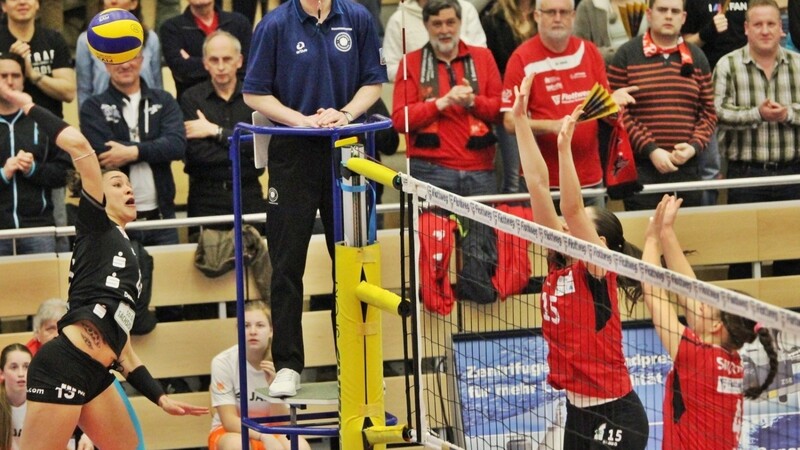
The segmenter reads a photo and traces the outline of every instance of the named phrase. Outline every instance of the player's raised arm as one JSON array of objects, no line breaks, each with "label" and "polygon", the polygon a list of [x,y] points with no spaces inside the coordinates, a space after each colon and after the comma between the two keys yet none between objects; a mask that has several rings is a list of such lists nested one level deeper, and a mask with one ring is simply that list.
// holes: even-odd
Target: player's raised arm
[{"label": "player's raised arm", "polygon": [[[646,306],[650,312],[655,329],[661,341],[673,360],[676,358],[680,341],[685,327],[679,322],[677,312],[669,300],[667,292],[659,287],[643,283],[643,295]],[[645,238],[642,260],[657,266],[661,266],[661,244],[660,240],[664,211],[668,203],[674,201],[674,197],[665,195],[659,204],[654,215],[649,222]]]},{"label": "player's raised arm", "polygon": [[103,197],[102,178],[100,167],[94,151],[84,136],[75,128],[71,126],[45,108],[34,104],[30,95],[22,91],[13,90],[5,83],[0,82],[0,96],[8,102],[22,109],[24,113],[33,119],[50,138],[54,140],[56,144],[70,155],[76,168],[81,176],[81,180],[84,191],[98,201],[102,201]]},{"label": "player's raised arm", "polygon": [[563,226],[554,207],[549,187],[549,171],[528,122],[527,108],[533,76],[528,74],[523,80],[520,86],[514,86],[515,100],[512,111],[521,164],[527,188],[530,195],[534,222],[553,229],[562,230]]}]

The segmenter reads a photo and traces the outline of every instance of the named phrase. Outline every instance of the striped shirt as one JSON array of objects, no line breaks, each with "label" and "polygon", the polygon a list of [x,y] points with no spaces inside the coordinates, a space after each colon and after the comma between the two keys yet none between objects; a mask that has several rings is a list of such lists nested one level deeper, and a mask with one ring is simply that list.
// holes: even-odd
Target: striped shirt
[{"label": "striped shirt", "polygon": [[614,90],[627,86],[638,86],[639,90],[631,93],[637,102],[626,107],[623,117],[629,134],[630,142],[638,160],[649,161],[649,154],[660,148],[671,152],[678,143],[689,143],[699,153],[707,147],[716,124],[711,73],[707,60],[699,47],[688,44],[693,60],[693,70],[690,76],[682,76],[681,71],[681,57],[677,51],[668,55],[659,54],[649,57],[644,55],[642,38],[635,38],[620,47],[608,69],[609,84]]},{"label": "striped shirt", "polygon": [[[800,147],[800,66],[800,54],[779,48],[772,76],[769,80],[750,55],[749,45],[725,55],[718,63],[714,75],[715,104],[719,118],[718,134],[720,150],[729,160],[747,162],[785,162],[797,160]],[[758,108],[767,98],[790,108],[786,123],[768,122],[762,119]]]}]

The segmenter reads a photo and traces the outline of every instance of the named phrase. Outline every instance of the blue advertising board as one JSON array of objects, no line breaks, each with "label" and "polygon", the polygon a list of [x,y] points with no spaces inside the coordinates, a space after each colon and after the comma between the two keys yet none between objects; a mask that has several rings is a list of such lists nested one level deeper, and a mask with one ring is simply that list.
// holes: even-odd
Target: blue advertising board
[{"label": "blue advertising board", "polygon": [[[459,442],[469,450],[525,450],[561,448],[566,400],[563,392],[552,389],[547,382],[547,345],[538,328],[494,333],[462,334],[454,336],[454,366],[461,411],[462,436]],[[780,370],[768,393],[754,401],[745,401],[741,448],[765,450],[794,449],[800,447],[800,404],[796,387],[800,385],[800,344],[795,345],[791,339],[780,346]],[[624,353],[634,388],[644,404],[650,425],[649,450],[660,450],[662,441],[663,424],[661,415],[666,378],[671,366],[671,361],[650,323],[627,323],[623,331]],[[747,377],[757,373],[762,380],[767,366],[766,356],[758,343],[741,349]]]}]

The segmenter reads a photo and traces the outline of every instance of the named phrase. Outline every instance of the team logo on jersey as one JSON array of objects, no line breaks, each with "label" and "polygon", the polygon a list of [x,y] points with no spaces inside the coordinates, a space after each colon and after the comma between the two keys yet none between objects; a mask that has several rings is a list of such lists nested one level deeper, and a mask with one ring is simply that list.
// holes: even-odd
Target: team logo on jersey
[{"label": "team logo on jersey", "polygon": [[717,392],[724,394],[741,394],[743,387],[743,378],[718,377]]},{"label": "team logo on jersey", "polygon": [[347,52],[351,50],[352,44],[352,40],[349,34],[345,32],[340,32],[335,36],[334,41],[335,45],[338,50],[342,52]]},{"label": "team logo on jersey", "polygon": [[575,293],[575,287],[573,275],[572,270],[566,274],[558,278],[555,291],[555,296],[563,296],[567,294]]},{"label": "team logo on jersey", "polygon": [[279,198],[278,191],[274,187],[270,187],[268,191],[268,203],[276,205],[278,204],[278,196]]},{"label": "team logo on jersey", "polygon": [[296,49],[295,53],[298,54],[306,53],[308,50],[306,47],[305,43],[302,41],[298,41],[296,45]]},{"label": "team logo on jersey", "polygon": [[561,101],[561,95],[559,94],[560,95],[555,95],[551,96],[551,100],[552,99],[554,104],[556,105],[560,105]]}]

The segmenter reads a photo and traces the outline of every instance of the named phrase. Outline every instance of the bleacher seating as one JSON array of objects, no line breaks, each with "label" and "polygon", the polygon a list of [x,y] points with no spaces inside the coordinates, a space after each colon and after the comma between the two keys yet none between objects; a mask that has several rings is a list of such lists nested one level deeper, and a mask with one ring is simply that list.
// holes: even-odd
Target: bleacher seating
[{"label": "bleacher seating", "polygon": [[[676,227],[686,248],[695,251],[688,257],[696,267],[791,258],[800,255],[800,241],[795,238],[800,225],[800,202],[695,208],[683,211]],[[236,339],[235,318],[160,323],[151,334],[133,337],[134,348],[155,376],[161,378],[209,374],[211,358],[220,351],[234,344]],[[155,262],[152,306],[160,306],[228,301],[236,298],[232,273],[215,279],[206,278],[193,265],[194,243],[148,248]],[[0,291],[7,296],[0,304],[0,318],[33,314],[42,300],[51,297],[66,298],[69,254],[0,257]],[[148,449],[204,447],[211,417],[169,417],[141,396],[131,400],[142,422]],[[307,368],[335,366],[330,315],[327,311],[308,311],[303,315]],[[800,307],[800,276],[791,276],[714,282],[726,287],[736,287],[766,301],[784,307]],[[313,236],[304,280],[307,295],[329,293],[331,289],[329,260],[322,236]],[[382,246],[382,270],[383,286],[397,291],[400,286],[400,234],[398,230],[381,230],[378,235]],[[385,313],[383,321],[385,361],[403,360],[403,338],[398,319]],[[404,420],[406,408],[403,377],[388,377],[386,409]],[[620,213],[627,236],[632,243],[641,243],[647,217],[647,213]],[[479,317],[467,318],[464,323],[481,322],[483,330],[495,328],[489,321],[500,308],[514,308],[514,299],[485,306]],[[0,334],[0,347],[12,342],[25,342],[32,336],[30,332]],[[207,392],[176,394],[181,399],[201,404],[209,404]],[[532,310],[519,321],[530,326],[537,326],[536,310]],[[436,333],[449,334],[454,330],[440,328]],[[423,316],[423,326],[432,326]]]}]

